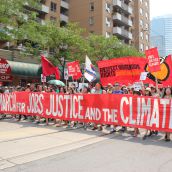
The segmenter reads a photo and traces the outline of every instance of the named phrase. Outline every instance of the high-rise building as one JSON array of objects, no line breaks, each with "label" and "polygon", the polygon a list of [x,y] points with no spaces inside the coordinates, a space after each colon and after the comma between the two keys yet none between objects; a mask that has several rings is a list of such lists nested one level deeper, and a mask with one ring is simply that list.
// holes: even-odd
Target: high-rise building
[{"label": "high-rise building", "polygon": [[66,25],[64,24],[68,23],[69,19],[68,15],[69,9],[69,0],[42,0],[42,4],[47,8],[49,9],[47,13],[43,15],[42,16],[42,12],[41,15],[39,17],[45,20],[55,20],[60,21],[61,25]]},{"label": "high-rise building", "polygon": [[[69,21],[69,0],[41,0],[40,7],[41,8],[36,8],[29,6],[25,5],[25,10],[26,16],[27,18],[27,13],[29,13],[31,11],[35,11],[39,14],[38,15],[36,20],[42,24],[45,24],[45,21],[50,20],[59,21],[61,26],[62,26],[66,25]],[[13,45],[8,42],[0,40],[0,48],[5,48]]]},{"label": "high-rise building", "polygon": [[87,33],[85,34],[87,35],[90,33],[100,34],[107,37],[115,35],[121,40],[125,43],[133,45],[140,51],[144,51],[149,48],[149,31],[150,25],[149,27],[150,22],[149,9],[149,0],[93,0],[70,0],[69,3],[70,8],[69,9],[69,20],[73,22],[78,22],[82,28],[86,28]]},{"label": "high-rise building", "polygon": [[165,15],[167,16],[163,16],[155,18],[151,21],[151,46],[153,47],[157,47],[159,52],[159,55],[162,56],[166,56],[170,54],[172,54],[172,15]]},{"label": "high-rise building", "polygon": [[133,23],[132,32],[133,35],[132,44],[133,45],[139,50],[144,52],[146,50],[150,47],[150,7],[149,0],[133,0],[131,3],[132,9],[133,7],[132,19]]},{"label": "high-rise building", "polygon": [[99,34],[108,37],[115,35],[122,41],[127,44],[134,45],[138,50],[143,51],[149,48],[149,30],[150,26],[149,17],[149,0],[41,0],[41,7],[38,11],[38,21],[44,24],[46,20],[53,20],[60,21],[60,25],[63,26],[70,21],[73,22],[78,22],[81,27],[87,29],[84,36],[88,36],[89,33]]},{"label": "high-rise building", "polygon": [[88,33],[93,33],[101,35],[106,35],[108,38],[111,34],[112,35],[113,28],[112,15],[112,0],[106,0],[108,1],[102,0],[70,0],[69,20],[73,22],[78,22],[80,26],[86,29],[86,35],[90,34]]}]

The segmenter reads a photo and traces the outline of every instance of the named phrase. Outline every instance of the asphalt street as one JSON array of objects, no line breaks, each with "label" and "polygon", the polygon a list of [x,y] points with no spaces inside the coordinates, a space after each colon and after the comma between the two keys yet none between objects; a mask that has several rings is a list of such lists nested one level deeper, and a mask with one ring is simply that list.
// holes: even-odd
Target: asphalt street
[{"label": "asphalt street", "polygon": [[140,135],[138,138],[132,138],[130,128],[127,133],[115,133],[107,135],[98,131],[86,131],[83,129],[67,130],[64,128],[57,128],[53,126],[48,126],[34,124],[26,121],[17,122],[12,119],[0,121],[0,172],[44,172],[50,171],[65,172],[77,172],[81,171],[86,172],[102,172],[106,171],[131,172],[168,172],[172,170],[172,142],[165,143],[163,139],[163,133],[156,136],[151,137],[146,140],[142,140]]}]

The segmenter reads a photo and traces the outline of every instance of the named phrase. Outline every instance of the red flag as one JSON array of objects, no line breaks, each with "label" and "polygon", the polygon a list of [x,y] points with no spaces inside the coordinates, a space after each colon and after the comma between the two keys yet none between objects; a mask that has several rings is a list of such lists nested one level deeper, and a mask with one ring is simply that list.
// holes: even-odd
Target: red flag
[{"label": "red flag", "polygon": [[73,61],[75,62],[71,62],[67,63],[68,73],[68,75],[74,77],[72,78],[76,80],[80,78],[81,78],[82,74],[80,70],[80,68],[79,61]]},{"label": "red flag", "polygon": [[149,72],[155,72],[160,71],[160,58],[159,57],[157,48],[152,48],[150,49],[145,51],[146,56],[148,60],[148,64],[149,70],[148,68]]},{"label": "red flag", "polygon": [[44,76],[48,76],[54,74],[55,74],[56,78],[56,79],[60,79],[60,73],[58,67],[56,67],[49,61],[47,61],[49,60],[44,57],[45,56],[41,56],[42,70],[42,72]]}]

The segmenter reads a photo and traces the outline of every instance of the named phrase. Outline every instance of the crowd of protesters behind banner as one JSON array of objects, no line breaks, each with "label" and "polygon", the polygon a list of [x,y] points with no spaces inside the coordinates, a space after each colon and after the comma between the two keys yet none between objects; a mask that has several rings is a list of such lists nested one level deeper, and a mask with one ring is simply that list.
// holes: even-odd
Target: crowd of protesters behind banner
[{"label": "crowd of protesters behind banner", "polygon": [[[79,90],[74,84],[68,87],[63,87],[52,85],[28,83],[25,87],[18,86],[2,87],[1,86],[0,93],[9,93],[18,91],[35,92],[53,92],[57,93],[74,94],[80,93],[87,94],[128,94],[142,96],[149,96],[163,98],[167,98],[171,99],[172,97],[172,89],[171,87],[161,88],[159,89],[155,87],[155,86],[151,84],[147,87],[143,85],[141,90],[135,88],[130,85],[129,86],[121,85],[117,82],[116,81],[113,85],[109,83],[106,87],[101,87],[103,86],[99,83],[93,84],[88,84],[88,86],[83,86],[83,88]],[[84,124],[79,122],[50,119],[45,118],[41,119],[39,116],[35,117],[36,116],[17,115],[13,115],[12,118],[14,118],[18,121],[22,120],[21,119],[25,120],[29,120],[38,124],[40,123],[44,123],[44,122],[48,125],[50,121],[53,121],[56,126],[56,127],[65,126],[68,128],[78,128],[83,127],[86,129],[95,130],[99,130],[100,132],[103,128],[107,130],[111,133],[119,131],[124,133],[127,129],[127,127],[121,127],[121,128],[117,130],[118,127],[114,125],[99,125],[92,123],[88,123]],[[142,136],[143,140],[153,135],[158,135],[158,131],[145,130],[145,133],[143,137]],[[133,137],[137,137],[140,133],[138,128],[134,128],[134,130]],[[164,137],[165,141],[170,141],[170,133],[166,132]],[[5,116],[4,114],[3,117]]]}]

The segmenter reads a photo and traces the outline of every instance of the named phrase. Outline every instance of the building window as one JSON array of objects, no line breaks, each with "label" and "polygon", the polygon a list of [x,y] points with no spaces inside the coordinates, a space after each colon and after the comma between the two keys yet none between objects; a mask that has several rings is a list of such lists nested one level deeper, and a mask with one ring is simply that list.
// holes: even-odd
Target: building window
[{"label": "building window", "polygon": [[143,3],[143,0],[140,0],[140,3]]},{"label": "building window", "polygon": [[143,20],[140,20],[140,26],[144,27],[143,26]]},{"label": "building window", "polygon": [[89,24],[92,25],[94,24],[94,17],[89,17]]},{"label": "building window", "polygon": [[148,19],[148,13],[147,12],[145,13],[146,19]]},{"label": "building window", "polygon": [[106,32],[106,38],[109,38],[110,37],[110,33],[108,32]]},{"label": "building window", "polygon": [[111,13],[111,4],[107,3],[106,4],[106,11],[109,13]]},{"label": "building window", "polygon": [[149,2],[145,1],[145,6],[148,7],[148,3]]},{"label": "building window", "polygon": [[50,16],[50,20],[52,21],[56,21],[58,19],[56,17]]},{"label": "building window", "polygon": [[140,46],[140,50],[143,51],[144,51],[144,46],[141,42]]},{"label": "building window", "polygon": [[57,8],[57,4],[53,2],[51,2],[51,11],[56,12]]},{"label": "building window", "polygon": [[111,23],[110,18],[106,17],[106,26],[109,27],[111,26]]},{"label": "building window", "polygon": [[94,11],[94,2],[91,2],[89,7],[90,9],[90,11]]},{"label": "building window", "polygon": [[149,41],[149,37],[146,33],[146,41],[148,42]]},{"label": "building window", "polygon": [[141,7],[140,10],[140,15],[143,15],[143,11]]},{"label": "building window", "polygon": [[140,36],[142,40],[144,39],[144,35],[143,32],[140,32]]},{"label": "building window", "polygon": [[144,29],[149,30],[149,26],[146,22],[145,27],[146,28]]},{"label": "building window", "polygon": [[146,50],[150,49],[149,48],[149,46],[146,46]]}]

